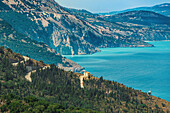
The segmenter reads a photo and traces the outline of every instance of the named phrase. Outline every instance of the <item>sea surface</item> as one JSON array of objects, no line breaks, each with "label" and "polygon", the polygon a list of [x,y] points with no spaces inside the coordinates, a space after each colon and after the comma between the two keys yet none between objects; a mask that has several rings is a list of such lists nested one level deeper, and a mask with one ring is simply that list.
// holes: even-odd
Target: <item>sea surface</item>
[{"label": "sea surface", "polygon": [[103,76],[104,79],[118,81],[116,82],[122,83],[127,86],[130,87],[147,92],[150,90],[152,91],[152,95],[159,97],[166,100],[170,102],[170,41],[156,41],[152,42],[147,42],[152,44],[156,47],[136,48],[100,48],[101,52],[96,53],[92,55],[65,55],[65,57],[74,61],[79,64],[83,67],[89,72],[93,74],[93,76],[99,77]]}]

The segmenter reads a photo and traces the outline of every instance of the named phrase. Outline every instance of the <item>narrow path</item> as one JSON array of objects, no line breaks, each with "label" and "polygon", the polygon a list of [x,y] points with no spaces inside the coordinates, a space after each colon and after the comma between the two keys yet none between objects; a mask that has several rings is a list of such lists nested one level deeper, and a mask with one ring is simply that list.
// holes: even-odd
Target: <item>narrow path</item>
[{"label": "narrow path", "polygon": [[[23,55],[24,60],[20,61],[20,63],[24,63],[22,62],[27,61],[31,58],[24,56]],[[16,63],[12,63],[13,66],[17,66],[19,62]]]},{"label": "narrow path", "polygon": [[88,78],[90,73],[86,71],[83,72],[85,73],[81,76],[80,76],[79,80],[80,78],[80,87],[83,88],[84,88],[84,86],[83,81],[85,77],[87,79]]},{"label": "narrow path", "polygon": [[[34,70],[30,72],[25,75],[25,78],[30,82],[32,82],[31,73],[35,73],[37,71],[35,70]],[[43,70],[49,67],[50,69],[50,66],[45,66],[41,69]]]},{"label": "narrow path", "polygon": [[35,70],[34,70],[30,72],[25,75],[25,78],[30,82],[32,82],[31,75],[31,73],[35,73],[37,71]]},{"label": "narrow path", "polygon": [[84,88],[83,82],[84,76],[85,75],[81,76],[80,77],[80,87],[83,88]]},{"label": "narrow path", "polygon": [[[29,81],[30,82],[32,82],[31,75],[31,73],[35,73],[37,71],[35,70],[31,70],[33,71],[29,72],[25,75],[25,79]],[[25,60],[25,62],[29,60],[31,58],[24,56],[23,55],[24,60],[20,61],[20,63],[23,63]],[[16,62],[17,63],[12,63],[13,66],[17,66],[19,62]],[[43,70],[49,67],[50,69],[50,66],[45,66],[41,69]]]},{"label": "narrow path", "polygon": [[[25,75],[25,77],[28,81],[32,82],[31,76],[31,72],[32,73],[36,72],[36,70],[34,70],[30,72]],[[23,55],[24,60],[20,61],[20,63],[24,63],[22,62],[27,61],[31,58],[24,56]],[[12,63],[13,66],[17,66],[19,62],[16,63]]]}]

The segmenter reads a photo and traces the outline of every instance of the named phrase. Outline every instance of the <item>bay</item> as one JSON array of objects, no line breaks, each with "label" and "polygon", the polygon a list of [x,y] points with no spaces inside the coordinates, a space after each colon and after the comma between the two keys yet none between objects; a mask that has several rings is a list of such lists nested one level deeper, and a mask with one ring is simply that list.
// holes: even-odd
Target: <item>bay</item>
[{"label": "bay", "polygon": [[170,41],[156,41],[152,42],[147,42],[152,44],[156,47],[136,48],[100,48],[101,52],[96,53],[92,55],[65,55],[68,59],[72,60],[79,64],[83,67],[85,67],[85,70],[93,74],[93,76],[98,77],[104,76],[103,77],[104,79],[117,81],[118,82],[130,87],[146,92],[150,90],[152,91],[152,95],[159,97],[168,101],[170,101]]}]

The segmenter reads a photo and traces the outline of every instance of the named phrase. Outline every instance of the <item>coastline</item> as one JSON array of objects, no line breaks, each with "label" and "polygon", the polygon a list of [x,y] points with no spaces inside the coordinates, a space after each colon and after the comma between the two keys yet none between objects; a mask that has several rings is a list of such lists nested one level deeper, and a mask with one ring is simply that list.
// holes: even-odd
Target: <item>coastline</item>
[{"label": "coastline", "polygon": [[[100,56],[101,54],[101,52],[97,52],[99,53],[96,53],[92,55],[68,55],[72,57],[71,60],[75,61],[73,59],[81,58],[85,59],[87,57],[91,58],[93,57]],[[85,63],[80,63],[83,61],[79,60],[78,60],[79,62],[74,61],[79,64],[83,67],[85,67],[85,70],[94,74],[95,77],[96,75],[97,74],[90,70],[94,70],[96,69],[94,68],[96,67],[92,67],[92,69],[90,69],[91,67],[86,66],[89,64]],[[148,90],[144,90],[139,87],[131,86],[133,85],[128,85],[128,84],[121,81],[119,81],[115,79],[112,79],[118,81],[120,83],[126,84],[126,86],[130,87],[134,87],[136,89],[140,90],[140,89],[145,92],[148,91],[149,91],[150,87]],[[122,47],[119,47],[122,49],[123,48],[123,50],[119,52],[119,49],[116,48],[116,55],[123,56],[121,54],[123,53],[121,52],[125,52],[123,51],[129,48],[125,47],[127,48]],[[99,78],[101,76],[107,75],[105,76],[108,78],[103,77],[107,80],[111,80],[106,76],[108,76],[112,75],[108,72],[106,73],[105,71],[105,74],[101,73],[96,76]],[[99,61],[96,60],[90,61],[88,61],[88,59],[85,60],[90,63],[91,62],[91,63],[95,63]],[[160,97],[163,98],[162,96],[158,95],[157,96],[158,92],[155,93],[156,97]],[[130,49],[133,51],[136,51],[134,50],[138,49],[138,47],[134,49]],[[140,48],[139,50],[143,51],[145,48]],[[107,49],[115,49],[113,48],[105,48]],[[158,42],[156,41],[148,41],[151,42]],[[102,70],[101,69],[101,68],[97,69],[95,70]],[[155,52],[155,50],[157,48],[153,48]],[[116,68],[114,69],[112,70],[114,70],[118,69]],[[160,42],[164,42],[162,41],[157,41]],[[125,55],[125,56],[128,54],[122,54]],[[170,41],[169,39],[168,43]],[[119,75],[123,76],[120,74],[119,74]],[[148,53],[150,52],[145,52]],[[114,50],[110,50],[112,51]],[[109,52],[108,54],[110,54]],[[104,62],[103,60],[102,62]],[[99,64],[95,64],[97,65]],[[105,65],[104,63],[103,65]],[[164,41],[165,43],[165,40]],[[96,66],[97,67],[99,66]],[[154,92],[154,89],[153,90]]]},{"label": "coastline", "polygon": [[[156,104],[157,106],[158,105],[161,109],[162,108],[164,112],[170,111],[170,102],[166,100],[153,95],[150,95],[146,92],[144,92],[135,88],[129,87],[121,83],[114,81],[113,82],[117,83],[120,87],[122,87],[126,89],[126,88],[130,90],[131,89],[134,91],[138,92],[138,96],[136,96],[136,98],[141,100],[143,104],[148,105],[150,107],[154,108]],[[90,80],[101,81],[101,77],[100,78],[96,77],[95,77],[91,74],[89,75],[91,76],[83,79],[84,81],[85,82]],[[111,89],[108,89],[108,91],[106,91],[107,96],[108,95],[113,93],[111,92],[115,92]],[[112,81],[110,80],[103,79],[102,81],[108,83],[112,83]],[[77,72],[77,76],[81,78],[82,75],[78,73]],[[83,85],[83,89],[86,88],[88,87],[85,85]],[[163,104],[167,105],[164,107],[162,107],[162,103]],[[155,104],[151,104],[151,103],[155,103]],[[82,85],[81,83],[80,85]],[[146,98],[143,98],[144,97]]]},{"label": "coastline", "polygon": [[157,42],[166,41],[170,41],[170,40],[155,40],[153,41],[143,41],[146,42]]}]

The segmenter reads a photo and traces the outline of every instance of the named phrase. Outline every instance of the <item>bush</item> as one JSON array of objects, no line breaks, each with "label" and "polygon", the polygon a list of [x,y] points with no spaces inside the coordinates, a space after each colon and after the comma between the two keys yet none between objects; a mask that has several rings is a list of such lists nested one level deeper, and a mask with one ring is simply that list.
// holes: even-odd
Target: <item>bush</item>
[{"label": "bush", "polygon": [[24,100],[26,103],[35,102],[39,100],[35,97],[31,96],[28,96],[24,98]]},{"label": "bush", "polygon": [[162,105],[164,108],[166,106],[163,102]]},{"label": "bush", "polygon": [[149,100],[149,97],[145,97],[145,100]]},{"label": "bush", "polygon": [[45,63],[41,60],[38,62],[41,62],[43,64]]},{"label": "bush", "polygon": [[23,105],[21,101],[15,101],[11,103],[10,103],[8,107],[12,113],[17,113],[25,111],[25,107],[27,106],[24,106],[24,103]]},{"label": "bush", "polygon": [[7,111],[7,109],[6,105],[4,105],[0,107],[0,111],[3,112]]},{"label": "bush", "polygon": [[4,46],[0,47],[0,53],[4,54],[4,47],[2,47]]},{"label": "bush", "polygon": [[123,112],[127,113],[129,111],[127,109],[123,109]]},{"label": "bush", "polygon": [[155,107],[158,108],[160,107],[156,104]]},{"label": "bush", "polygon": [[139,106],[142,108],[148,107],[144,104],[140,104]]},{"label": "bush", "polygon": [[8,52],[13,53],[13,51],[9,48],[7,48]]}]

